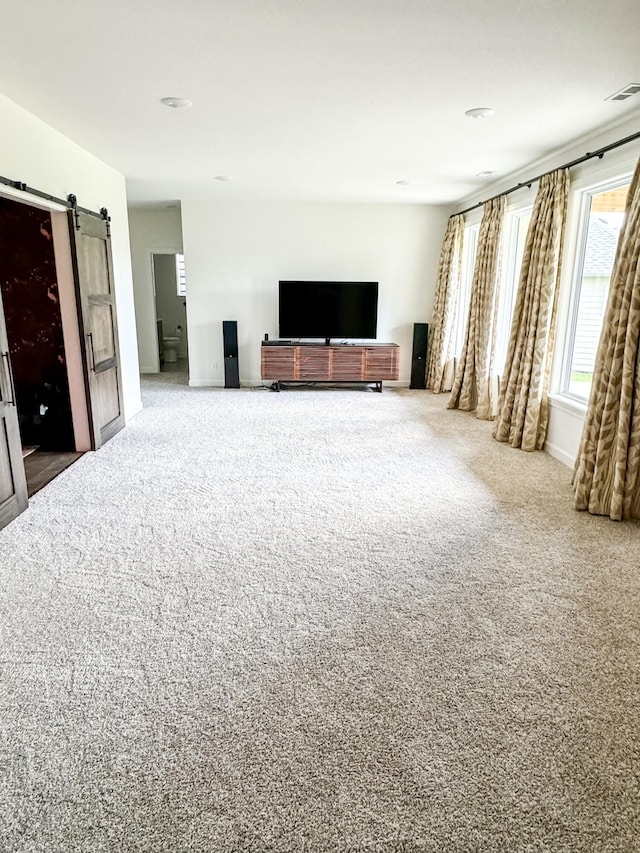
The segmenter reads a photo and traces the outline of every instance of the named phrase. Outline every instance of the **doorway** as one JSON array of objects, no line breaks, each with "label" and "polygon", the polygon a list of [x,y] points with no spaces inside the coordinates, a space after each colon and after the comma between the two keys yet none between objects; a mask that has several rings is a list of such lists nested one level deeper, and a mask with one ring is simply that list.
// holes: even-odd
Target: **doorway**
[{"label": "doorway", "polygon": [[[0,529],[26,509],[30,495],[75,461],[85,451],[98,449],[124,426],[119,350],[108,209],[103,208],[97,213],[76,207],[74,195],[69,197],[69,205],[40,193],[52,202],[45,207],[39,202],[15,200],[2,193],[0,200]],[[27,485],[26,471],[32,481]]]},{"label": "doorway", "polygon": [[0,281],[12,378],[12,388],[18,419],[23,461],[29,497],[81,456],[83,448],[76,442],[67,355],[65,349],[62,302],[64,298],[59,285],[54,246],[54,225],[52,212],[5,198],[0,198]]},{"label": "doorway", "polygon": [[173,253],[156,253],[152,253],[153,282],[156,313],[159,363],[161,372],[170,372],[188,378],[188,341],[184,255]]}]

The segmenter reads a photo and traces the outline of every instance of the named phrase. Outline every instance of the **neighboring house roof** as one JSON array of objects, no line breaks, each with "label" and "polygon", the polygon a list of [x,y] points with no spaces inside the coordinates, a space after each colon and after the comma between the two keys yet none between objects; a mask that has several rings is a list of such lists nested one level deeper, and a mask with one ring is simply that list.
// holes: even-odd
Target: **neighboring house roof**
[{"label": "neighboring house roof", "polygon": [[597,215],[591,215],[589,226],[589,236],[585,254],[583,276],[607,276],[611,274],[612,265],[618,241],[619,229],[613,228]]}]

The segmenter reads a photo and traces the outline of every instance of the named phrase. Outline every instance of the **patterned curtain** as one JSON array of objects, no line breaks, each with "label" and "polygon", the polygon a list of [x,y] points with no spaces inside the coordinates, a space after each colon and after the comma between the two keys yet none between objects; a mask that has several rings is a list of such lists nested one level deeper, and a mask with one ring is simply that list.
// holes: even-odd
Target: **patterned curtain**
[{"label": "patterned curtain", "polygon": [[499,284],[501,239],[506,203],[505,197],[501,196],[485,203],[479,232],[477,252],[472,282],[469,312],[462,354],[456,373],[448,408],[475,411],[478,418],[489,420],[495,417],[497,410],[497,379],[494,375],[493,365]]},{"label": "patterned curtain", "polygon": [[461,261],[464,231],[464,216],[457,215],[449,218],[440,255],[438,280],[429,337],[427,376],[427,387],[435,393],[451,390],[453,376],[456,316],[461,272]]},{"label": "patterned curtain", "polygon": [[544,444],[548,422],[548,404],[547,395],[554,340],[558,285],[569,189],[569,172],[565,169],[541,177],[527,236],[500,397],[499,412],[494,431],[495,438],[527,451],[541,449]]},{"label": "patterned curtain", "polygon": [[639,351],[640,329],[640,164],[639,160],[628,194],[625,220],[620,235],[612,273],[608,301],[596,358],[591,393],[574,474],[575,507],[579,510],[588,510],[591,514],[608,515],[614,520],[640,517],[640,358]]}]

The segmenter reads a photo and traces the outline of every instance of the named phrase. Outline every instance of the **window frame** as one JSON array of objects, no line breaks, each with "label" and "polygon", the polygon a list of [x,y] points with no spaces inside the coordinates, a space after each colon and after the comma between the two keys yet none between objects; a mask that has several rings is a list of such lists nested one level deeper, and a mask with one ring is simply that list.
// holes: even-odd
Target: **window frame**
[{"label": "window frame", "polygon": [[184,254],[180,253],[175,253],[176,271],[177,296],[186,298],[186,282],[185,263]]},{"label": "window frame", "polygon": [[576,336],[587,241],[589,230],[589,219],[593,197],[629,184],[632,178],[632,172],[624,171],[608,178],[602,178],[596,182],[591,182],[575,189],[574,215],[576,220],[572,247],[570,271],[570,284],[560,368],[558,380],[558,388],[555,395],[576,408],[586,409],[588,402],[588,396],[582,396],[570,390],[570,380]]},{"label": "window frame", "polygon": [[[518,264],[518,250],[520,234],[520,229],[524,221],[528,216],[522,249],[522,256],[526,247],[526,240],[533,210],[533,203],[527,203],[508,210],[502,254],[502,271],[500,279],[500,287],[496,320],[495,339],[494,373],[501,378],[504,372],[508,349],[514,310],[520,281],[522,257]],[[499,352],[498,343],[503,353],[503,357],[498,361]]]},{"label": "window frame", "polygon": [[460,359],[464,343],[470,305],[471,289],[477,252],[480,222],[465,224],[463,242],[461,265],[460,287],[458,297],[454,354],[456,362]]}]

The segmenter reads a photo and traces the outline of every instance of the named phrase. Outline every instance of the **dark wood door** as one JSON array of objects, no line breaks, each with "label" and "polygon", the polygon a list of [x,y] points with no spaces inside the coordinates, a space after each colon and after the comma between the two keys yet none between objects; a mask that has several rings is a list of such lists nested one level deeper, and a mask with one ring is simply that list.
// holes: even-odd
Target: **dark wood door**
[{"label": "dark wood door", "polygon": [[0,529],[5,526],[24,510],[28,504],[26,479],[22,455],[22,449],[9,351],[1,293],[0,296],[0,467]]},{"label": "dark wood door", "polygon": [[124,426],[120,364],[118,344],[116,307],[113,286],[112,260],[108,224],[104,219],[70,210],[69,219],[72,251],[79,308],[79,321],[84,354],[86,383],[93,448],[97,449]]}]

